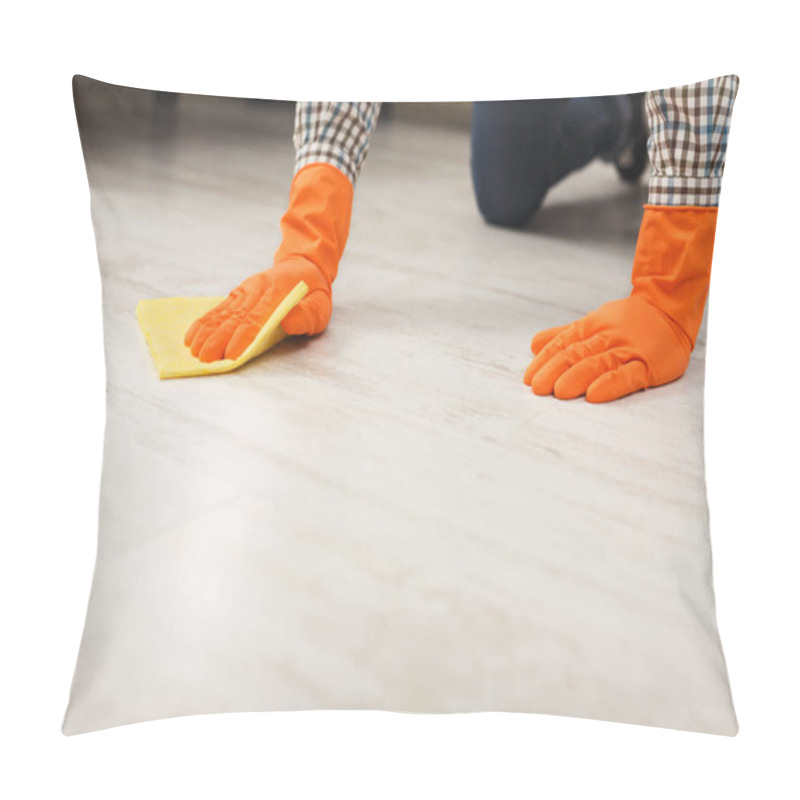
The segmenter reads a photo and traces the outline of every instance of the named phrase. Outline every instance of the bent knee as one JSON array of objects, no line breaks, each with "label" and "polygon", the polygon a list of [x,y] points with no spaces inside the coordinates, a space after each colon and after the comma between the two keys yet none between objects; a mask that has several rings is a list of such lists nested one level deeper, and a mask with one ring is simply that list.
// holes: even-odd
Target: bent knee
[{"label": "bent knee", "polygon": [[489,224],[502,227],[517,228],[524,226],[538,210],[544,198],[544,193],[527,192],[523,193],[511,191],[508,187],[499,186],[489,187],[483,186],[476,182],[475,189],[475,196],[479,211],[484,220]]}]

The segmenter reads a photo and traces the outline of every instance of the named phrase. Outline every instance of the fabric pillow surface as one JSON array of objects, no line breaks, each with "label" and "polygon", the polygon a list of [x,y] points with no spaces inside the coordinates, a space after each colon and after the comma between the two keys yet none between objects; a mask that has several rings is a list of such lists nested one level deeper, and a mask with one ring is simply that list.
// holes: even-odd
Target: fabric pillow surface
[{"label": "fabric pillow surface", "polygon": [[160,381],[135,313],[139,301],[163,297],[223,297],[249,275],[266,268],[287,234],[292,169],[336,160],[298,145],[294,104],[135,90],[75,77],[75,100],[89,182],[102,283],[107,381],[107,411],[95,576],[63,731],[74,734],[180,715],[300,709],[375,709],[428,713],[500,711],[563,715],[727,735],[738,731],[715,615],[703,450],[704,322],[682,378],[605,403],[538,395],[522,382],[535,332],[572,321],[631,290],[631,266],[648,186],[620,181],[612,157],[596,159],[553,187],[532,220],[519,229],[485,224],[475,204],[474,146],[462,106],[406,106],[385,107],[378,125],[366,104],[356,104],[374,134],[368,163],[355,182],[352,216],[330,235],[349,237],[340,265],[315,288],[317,301],[333,303],[330,323],[319,336],[289,335],[262,355],[225,374]]}]

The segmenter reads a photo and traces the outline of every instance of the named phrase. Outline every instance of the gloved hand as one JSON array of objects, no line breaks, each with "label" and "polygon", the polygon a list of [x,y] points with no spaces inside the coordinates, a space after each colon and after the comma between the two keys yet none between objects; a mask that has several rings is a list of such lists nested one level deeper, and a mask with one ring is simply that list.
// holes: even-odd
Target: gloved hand
[{"label": "gloved hand", "polygon": [[684,373],[696,341],[708,292],[717,214],[716,207],[646,205],[637,243],[632,276],[633,289],[629,297],[607,303],[573,323],[539,332],[533,339],[531,347],[535,357],[525,372],[524,381],[538,395],[554,394],[558,398],[569,399],[584,395],[589,402],[606,402],[645,388],[661,385],[677,379]]},{"label": "gloved hand", "polygon": [[328,324],[332,312],[331,289],[348,236],[354,189],[346,175],[331,164],[315,163],[302,168],[294,177],[290,192],[289,206],[281,221],[282,242],[275,255],[273,266],[246,279],[220,304],[195,321],[188,329],[183,342],[204,363],[221,359],[236,359],[243,353],[287,294],[302,280],[308,285],[309,291],[300,303],[291,310],[281,323],[285,333],[292,335],[321,333]]}]

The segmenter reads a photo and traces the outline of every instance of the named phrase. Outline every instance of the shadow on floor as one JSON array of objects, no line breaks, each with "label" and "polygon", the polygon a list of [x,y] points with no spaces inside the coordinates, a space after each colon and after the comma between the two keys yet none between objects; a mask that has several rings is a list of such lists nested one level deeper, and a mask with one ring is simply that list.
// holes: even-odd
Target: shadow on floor
[{"label": "shadow on floor", "polygon": [[647,200],[647,183],[642,183],[621,194],[609,197],[596,197],[584,200],[559,201],[549,204],[547,200],[524,229],[538,235],[580,242],[610,243],[617,242],[635,243],[643,213],[642,205]]}]

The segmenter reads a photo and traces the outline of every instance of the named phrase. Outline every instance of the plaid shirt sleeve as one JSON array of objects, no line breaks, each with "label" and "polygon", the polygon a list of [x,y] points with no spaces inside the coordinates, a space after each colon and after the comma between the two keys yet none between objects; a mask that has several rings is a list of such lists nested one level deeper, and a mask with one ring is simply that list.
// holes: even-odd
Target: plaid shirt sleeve
[{"label": "plaid shirt sleeve", "polygon": [[717,206],[724,167],[731,114],[739,83],[738,75],[729,75],[694,84],[648,92],[645,100],[650,134],[648,147],[652,168],[649,186],[648,203],[656,205],[682,205]]},{"label": "plaid shirt sleeve", "polygon": [[372,133],[378,119],[381,103],[315,102],[297,102],[296,107],[294,135],[293,139],[295,150],[295,173],[308,164],[322,162],[336,166],[355,184],[367,154]]}]

